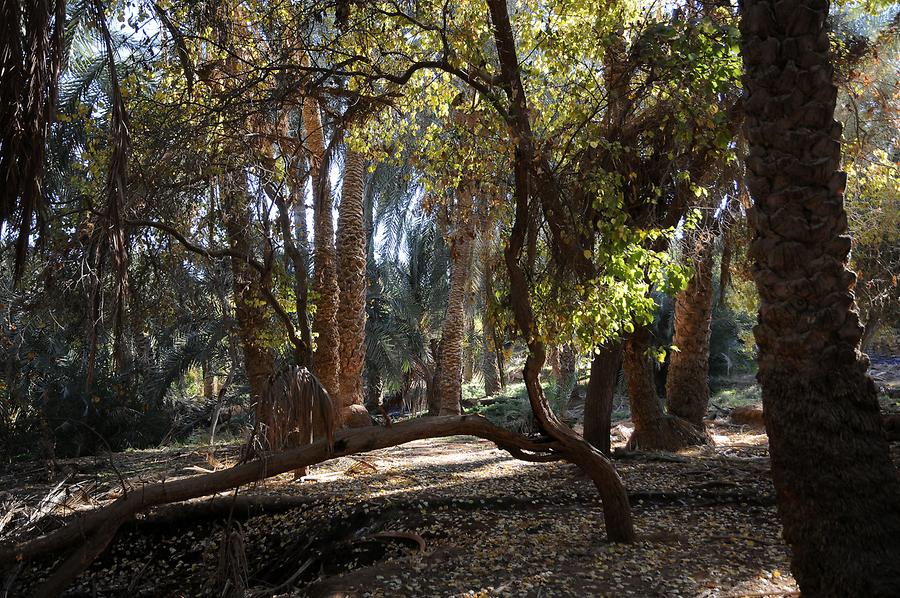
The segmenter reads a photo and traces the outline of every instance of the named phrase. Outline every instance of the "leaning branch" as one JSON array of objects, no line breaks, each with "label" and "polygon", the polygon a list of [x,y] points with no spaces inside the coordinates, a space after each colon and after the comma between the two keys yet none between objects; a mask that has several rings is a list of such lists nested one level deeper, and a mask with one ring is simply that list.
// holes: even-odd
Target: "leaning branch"
[{"label": "leaning branch", "polygon": [[411,420],[385,428],[373,426],[339,432],[331,455],[324,440],[299,448],[283,452],[217,472],[139,486],[110,504],[89,512],[61,528],[44,536],[0,549],[0,564],[9,564],[63,550],[79,542],[83,542],[34,594],[43,596],[59,594],[107,548],[119,527],[150,507],[213,495],[300,468],[344,456],[386,448],[422,439],[458,435],[472,435],[492,441],[499,446],[531,460],[541,455],[540,460],[567,459],[567,454],[558,443],[550,442],[537,443],[493,424],[481,416],[465,415]]},{"label": "leaning branch", "polygon": [[268,273],[265,265],[251,256],[240,252],[229,249],[214,249],[201,246],[190,241],[178,230],[174,227],[165,223],[147,220],[132,220],[130,219],[126,221],[127,226],[154,228],[172,236],[187,250],[209,258],[223,258],[228,257],[238,259],[243,261],[262,274]]}]

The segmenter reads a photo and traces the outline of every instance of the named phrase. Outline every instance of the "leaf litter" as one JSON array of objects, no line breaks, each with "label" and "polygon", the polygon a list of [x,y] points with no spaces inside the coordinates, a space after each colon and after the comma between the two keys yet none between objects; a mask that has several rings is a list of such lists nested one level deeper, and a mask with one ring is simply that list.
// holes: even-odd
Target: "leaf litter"
[{"label": "leaf litter", "polygon": [[[630,493],[639,540],[628,546],[606,541],[602,510],[596,488],[573,466],[563,463],[540,464],[519,462],[487,442],[467,437],[424,440],[351,458],[342,458],[311,468],[309,480],[297,483],[288,474],[238,491],[245,504],[272,503],[255,511],[216,509],[179,518],[177,509],[160,509],[123,531],[108,551],[77,579],[68,596],[480,596],[661,596],[720,597],[797,595],[774,503],[765,435],[717,422],[712,428],[718,445],[670,455],[629,455],[615,461]],[[17,506],[23,518],[66,476],[76,484],[92,480],[95,496],[86,505],[102,502],[118,486],[185,475],[185,469],[210,461],[205,452],[179,450],[128,453],[61,463],[56,483],[41,476],[35,463],[6,474],[0,482],[15,481],[2,500]],[[18,572],[12,595],[24,594],[60,562],[61,557],[32,563]],[[221,579],[225,538],[240,549],[241,589]],[[218,448],[216,458],[226,465],[236,462],[238,447]],[[60,512],[48,515],[32,534],[57,526]],[[193,502],[226,505],[232,496]]]}]

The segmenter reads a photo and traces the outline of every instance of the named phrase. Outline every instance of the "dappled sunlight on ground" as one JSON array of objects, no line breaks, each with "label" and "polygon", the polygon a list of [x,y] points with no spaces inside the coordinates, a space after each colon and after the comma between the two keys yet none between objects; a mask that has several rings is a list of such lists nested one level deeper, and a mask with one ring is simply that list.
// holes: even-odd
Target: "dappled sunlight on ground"
[{"label": "dappled sunlight on ground", "polygon": [[[310,480],[295,482],[289,473],[241,490],[242,496],[296,496],[304,501],[302,508],[253,517],[240,525],[251,585],[257,589],[279,585],[305,563],[316,563],[294,581],[296,595],[323,596],[336,592],[354,596],[737,596],[794,591],[769,479],[765,434],[716,421],[709,426],[717,446],[687,450],[677,455],[649,455],[616,461],[631,495],[639,541],[631,545],[614,545],[605,540],[603,513],[595,487],[571,465],[520,463],[487,441],[463,437],[417,441],[403,446],[335,460],[310,468]],[[147,523],[122,534],[112,549],[78,580],[80,591],[112,596],[131,585],[147,595],[203,595],[211,591],[223,524],[202,518],[154,528]],[[210,459],[204,450],[115,454],[104,464],[93,460],[69,460],[73,478],[95,476],[97,497],[126,478],[150,480],[186,474],[190,467],[217,468],[237,460],[238,447],[223,447]],[[380,540],[376,551],[374,538],[386,532],[406,532],[425,542],[425,552],[407,543]],[[49,486],[34,481],[18,498],[37,497]],[[24,571],[19,582],[28,585],[40,570]],[[110,459],[116,463],[120,475],[109,475]]]}]

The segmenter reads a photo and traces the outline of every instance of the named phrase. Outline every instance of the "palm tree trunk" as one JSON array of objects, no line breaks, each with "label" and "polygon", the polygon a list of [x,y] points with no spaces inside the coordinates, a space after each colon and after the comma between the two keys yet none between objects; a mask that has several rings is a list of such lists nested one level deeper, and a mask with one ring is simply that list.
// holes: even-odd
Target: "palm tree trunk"
[{"label": "palm tree trunk", "polygon": [[802,0],[787,3],[770,0],[746,0],[741,18],[742,54],[745,67],[745,126],[750,149],[747,181],[755,206],[750,218],[755,232],[750,251],[755,263],[753,273],[760,296],[759,323],[754,330],[759,350],[759,373],[766,426],[770,442],[771,468],[785,539],[792,551],[792,571],[805,596],[900,596],[900,487],[881,424],[876,388],[866,372],[868,360],[858,351],[862,333],[852,291],[856,276],[845,268],[850,247],[842,196],[847,176],[839,171],[841,127],[833,120],[837,90],[833,84],[828,32],[825,27],[829,2]]},{"label": "palm tree trunk", "polygon": [[462,344],[465,330],[465,305],[470,279],[473,249],[473,232],[470,219],[473,202],[472,190],[463,184],[458,191],[458,200],[455,209],[457,219],[450,243],[451,263],[451,278],[447,312],[442,328],[440,351],[440,365],[437,382],[437,389],[440,399],[440,415],[453,415],[462,413],[460,402],[463,348]]},{"label": "palm tree trunk", "polygon": [[340,341],[336,318],[340,293],[336,273],[334,238],[334,227],[330,186],[323,132],[318,102],[315,98],[307,97],[303,103],[303,119],[307,145],[310,157],[310,174],[312,182],[315,212],[315,279],[317,296],[315,316],[313,322],[313,332],[316,336],[316,349],[314,355],[314,369],[323,386],[336,401],[340,394]]},{"label": "palm tree trunk", "polygon": [[366,237],[363,208],[363,198],[365,159],[363,155],[348,148],[346,157],[342,192],[339,210],[337,240],[338,278],[340,293],[337,320],[340,338],[340,359],[339,406],[343,415],[354,405],[363,405],[363,368],[365,359]]},{"label": "palm tree trunk", "polygon": [[710,328],[712,319],[713,277],[713,244],[710,234],[691,235],[691,241],[695,242],[694,274],[685,290],[676,296],[674,335],[673,343],[679,350],[671,352],[666,383],[666,398],[668,412],[689,422],[699,428],[703,428],[703,419],[707,412],[709,397],[708,375],[709,371]]},{"label": "palm tree trunk", "polygon": [[645,327],[639,327],[626,339],[623,365],[626,378],[631,415],[635,428],[627,444],[628,450],[661,451],[675,451],[688,446],[706,444],[708,440],[705,434],[679,418],[665,414],[657,394],[654,382],[652,365],[647,353],[650,347],[650,331]]},{"label": "palm tree trunk", "polygon": [[583,435],[584,439],[607,456],[611,455],[610,435],[612,408],[618,373],[622,366],[623,354],[623,345],[621,341],[611,341],[598,348],[593,357],[591,365],[590,377],[586,394],[584,410],[584,426]]}]

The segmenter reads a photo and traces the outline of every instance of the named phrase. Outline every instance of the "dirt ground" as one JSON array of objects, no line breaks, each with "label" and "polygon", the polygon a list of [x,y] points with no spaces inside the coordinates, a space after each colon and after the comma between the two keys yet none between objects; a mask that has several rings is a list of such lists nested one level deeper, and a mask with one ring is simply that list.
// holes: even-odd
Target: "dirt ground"
[{"label": "dirt ground", "polygon": [[[789,571],[787,547],[782,543],[770,480],[765,434],[717,421],[710,427],[717,445],[673,456],[649,455],[619,459],[616,463],[630,493],[640,540],[632,545],[613,545],[605,540],[603,518],[596,489],[570,465],[521,463],[487,442],[465,437],[421,441],[352,458],[341,458],[312,469],[310,479],[295,483],[289,474],[240,491],[239,497],[197,501],[189,511],[162,508],[121,532],[111,549],[76,581],[68,596],[637,596],[745,597],[795,595],[797,589]],[[224,446],[210,459],[204,450],[176,449],[133,452],[61,462],[51,479],[42,463],[21,464],[0,474],[0,537],[5,541],[27,529],[31,535],[55,526],[65,513],[106,501],[139,482],[188,475],[235,462],[238,447]],[[10,596],[23,595],[60,560],[56,558],[5,572]],[[56,488],[53,508],[39,505]]]}]

